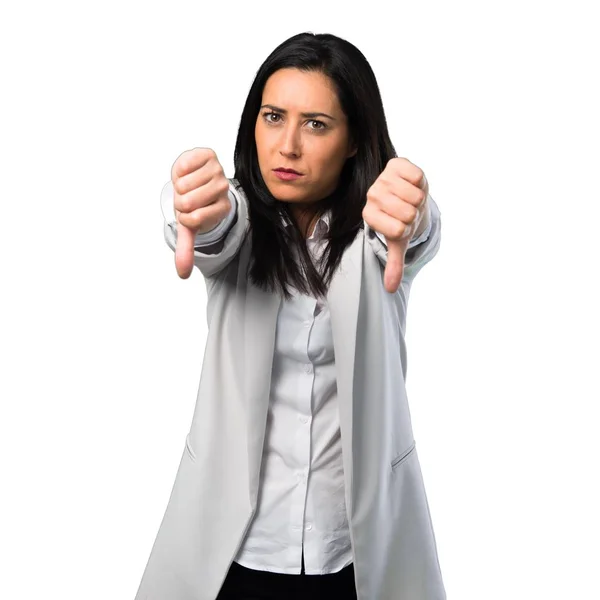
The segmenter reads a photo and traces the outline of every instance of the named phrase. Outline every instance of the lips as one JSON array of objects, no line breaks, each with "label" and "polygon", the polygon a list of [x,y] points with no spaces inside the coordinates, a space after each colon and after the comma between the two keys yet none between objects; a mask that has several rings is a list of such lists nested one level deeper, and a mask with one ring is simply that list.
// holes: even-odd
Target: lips
[{"label": "lips", "polygon": [[279,172],[290,173],[298,175],[302,175],[302,174],[292,169],[289,169],[281,167],[279,168],[274,169],[274,171]]}]

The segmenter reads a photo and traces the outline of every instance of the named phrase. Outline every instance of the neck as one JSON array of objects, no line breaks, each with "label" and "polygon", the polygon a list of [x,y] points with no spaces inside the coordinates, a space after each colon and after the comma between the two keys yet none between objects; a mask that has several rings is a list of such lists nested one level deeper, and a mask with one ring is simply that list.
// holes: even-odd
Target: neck
[{"label": "neck", "polygon": [[292,206],[291,209],[292,214],[302,234],[305,239],[309,238],[312,234],[319,217],[318,212],[314,206],[303,207],[297,206]]},{"label": "neck", "polygon": [[318,220],[321,214],[325,211],[331,208],[333,204],[337,201],[341,191],[338,185],[333,191],[323,198],[315,202],[303,203],[292,203],[288,206],[292,216],[296,222],[305,239],[311,236]]}]

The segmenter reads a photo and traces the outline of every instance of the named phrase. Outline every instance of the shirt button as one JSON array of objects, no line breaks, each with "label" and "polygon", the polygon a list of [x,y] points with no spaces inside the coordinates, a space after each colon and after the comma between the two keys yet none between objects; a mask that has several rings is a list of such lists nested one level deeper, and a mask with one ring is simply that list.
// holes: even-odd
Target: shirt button
[{"label": "shirt button", "polygon": [[308,321],[304,321],[304,326],[306,327],[310,327],[311,323],[311,322],[309,319]]},{"label": "shirt button", "polygon": [[306,424],[308,423],[309,419],[308,417],[302,415],[298,415],[298,417],[301,423]]},{"label": "shirt button", "polygon": [[310,531],[311,529],[312,531],[312,525],[313,524],[310,523],[306,524],[306,530]]},{"label": "shirt button", "polygon": [[304,368],[305,372],[309,374],[312,373],[312,364],[306,364]]}]

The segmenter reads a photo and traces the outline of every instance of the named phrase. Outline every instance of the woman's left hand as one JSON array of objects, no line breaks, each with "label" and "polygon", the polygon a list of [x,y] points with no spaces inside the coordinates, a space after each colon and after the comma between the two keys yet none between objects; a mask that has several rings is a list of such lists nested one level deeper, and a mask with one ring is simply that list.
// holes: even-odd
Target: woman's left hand
[{"label": "woman's left hand", "polygon": [[392,158],[383,171],[367,192],[367,201],[362,214],[364,220],[372,229],[385,236],[388,249],[388,258],[384,276],[384,284],[387,291],[391,293],[396,292],[402,279],[404,268],[404,258],[410,241],[419,229],[424,215],[428,193],[428,184],[423,171],[405,158]]}]

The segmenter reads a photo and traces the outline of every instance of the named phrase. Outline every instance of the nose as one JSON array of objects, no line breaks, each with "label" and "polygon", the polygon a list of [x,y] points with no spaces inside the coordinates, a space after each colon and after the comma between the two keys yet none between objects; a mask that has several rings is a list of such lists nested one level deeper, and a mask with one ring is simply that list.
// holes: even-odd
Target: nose
[{"label": "nose", "polygon": [[282,137],[280,143],[280,154],[287,158],[298,158],[301,154],[301,139],[300,132],[292,124],[284,128],[282,132]]}]

